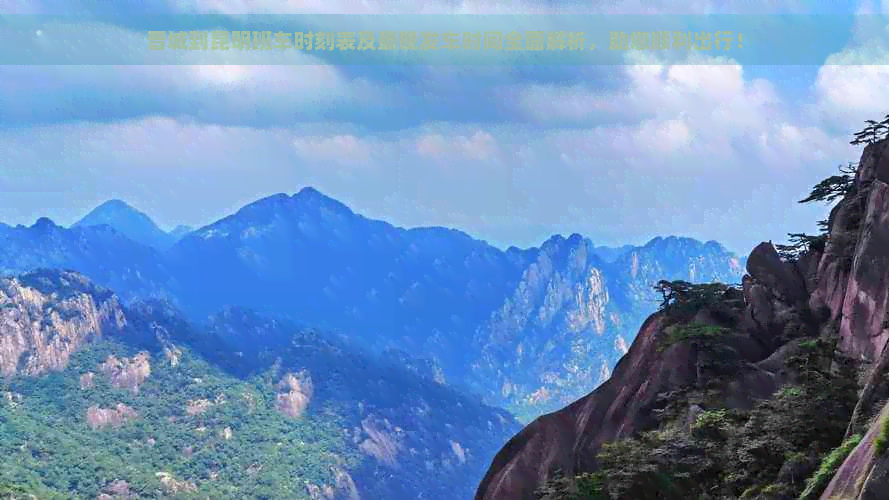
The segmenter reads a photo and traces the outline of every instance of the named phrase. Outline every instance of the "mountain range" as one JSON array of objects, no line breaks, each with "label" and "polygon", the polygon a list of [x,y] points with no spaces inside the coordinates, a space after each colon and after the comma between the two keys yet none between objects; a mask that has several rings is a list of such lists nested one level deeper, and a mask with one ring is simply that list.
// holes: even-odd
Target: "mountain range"
[{"label": "mountain range", "polygon": [[[601,381],[626,346],[639,322],[653,308],[651,285],[662,277],[738,281],[741,262],[714,242],[702,243],[686,238],[657,238],[645,245],[609,254],[611,262],[601,258],[590,241],[578,235],[552,237],[538,248],[500,250],[458,231],[442,228],[403,229],[355,214],[347,206],[308,187],[293,195],[273,195],[248,205],[234,214],[192,232],[166,250],[138,244],[113,224],[93,225],[79,223],[66,230],[43,218],[30,228],[6,228],[7,242],[0,266],[7,272],[24,272],[40,267],[74,268],[126,298],[167,297],[198,321],[232,304],[271,314],[283,314],[300,322],[350,334],[357,342],[377,352],[396,347],[416,358],[431,358],[449,382],[481,395],[487,402],[508,408],[526,419],[569,401]],[[157,228],[145,215],[116,202],[94,209],[91,220],[115,221],[132,234],[134,228]]]},{"label": "mountain range", "polygon": [[[717,243],[660,236],[641,246],[603,247],[578,234],[552,236],[539,247],[499,249],[457,230],[438,227],[406,229],[364,217],[311,187],[291,195],[277,194],[261,199],[210,225],[164,232],[145,214],[116,199],[104,203],[67,229],[44,217],[29,226],[0,225],[0,367],[5,376],[1,453],[19,458],[2,471],[7,484],[24,485],[42,498],[66,498],[65,492],[101,499],[188,497],[312,498],[330,500],[370,498],[456,500],[470,498],[495,450],[525,422],[572,401],[607,379],[616,360],[625,353],[639,324],[658,304],[652,285],[661,278],[737,282],[744,263]],[[130,467],[106,458],[120,456]]]},{"label": "mountain range", "polygon": [[571,401],[606,379],[613,364],[624,353],[640,323],[657,303],[651,286],[661,278],[737,282],[744,263],[717,243],[676,237],[656,238],[642,246],[598,247],[581,235],[553,236],[539,247],[499,249],[457,230],[435,227],[405,229],[361,216],[343,204],[309,187],[293,195],[277,194],[259,200],[218,221],[189,232],[175,242],[142,213],[117,200],[104,203],[67,229],[43,217],[30,227],[0,225],[0,274],[13,275],[41,268],[72,269],[116,293],[125,301],[164,297],[198,324],[230,305],[346,334],[355,344],[372,352],[399,352],[401,357],[436,371],[446,383],[482,398],[485,403],[505,408],[526,421]]}]

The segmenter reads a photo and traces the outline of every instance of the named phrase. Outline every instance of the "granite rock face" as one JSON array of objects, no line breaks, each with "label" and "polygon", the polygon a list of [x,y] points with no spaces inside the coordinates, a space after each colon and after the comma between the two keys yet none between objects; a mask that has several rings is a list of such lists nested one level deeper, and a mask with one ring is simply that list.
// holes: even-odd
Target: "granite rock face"
[{"label": "granite rock face", "polygon": [[127,324],[120,302],[115,296],[92,285],[81,275],[71,272],[54,273],[50,272],[38,272],[25,277],[0,279],[0,374],[8,377],[16,375],[36,375],[63,369],[72,353],[94,338],[108,334],[119,333]]},{"label": "granite rock face", "polygon": [[586,389],[604,383],[619,358],[627,352],[627,343],[634,338],[637,328],[651,311],[656,296],[651,286],[664,276],[674,279],[691,279],[696,276],[709,280],[736,282],[741,275],[737,271],[738,259],[714,242],[702,243],[686,238],[656,238],[643,247],[627,247],[624,254],[609,263],[600,258],[591,242],[576,234],[568,238],[553,237],[543,245],[535,260],[528,266],[514,290],[476,331],[474,338],[475,359],[471,365],[474,380],[483,381],[494,389],[476,383],[474,387],[492,404],[510,409],[527,422],[544,412],[551,411],[580,397]]},{"label": "granite rock face", "polygon": [[[736,350],[748,368],[740,372],[728,389],[728,406],[748,406],[753,400],[771,395],[782,383],[782,361],[795,347],[784,336],[789,324],[835,325],[839,333],[840,347],[845,353],[865,361],[864,386],[850,431],[857,425],[867,435],[843,465],[821,499],[844,498],[887,498],[887,457],[874,452],[874,442],[889,408],[883,406],[889,393],[885,379],[889,362],[889,313],[889,139],[866,146],[854,181],[855,187],[833,210],[829,220],[829,239],[823,251],[810,250],[794,263],[783,262],[770,242],[758,245],[747,258],[747,272],[742,281],[743,306],[734,317],[717,319],[717,323],[745,333],[743,344]],[[569,475],[596,470],[595,456],[601,444],[628,436],[648,425],[659,395],[695,383],[694,361],[695,355],[686,344],[674,344],[665,350],[657,347],[665,335],[662,312],[650,316],[607,382],[585,397],[556,412],[538,418],[507,443],[497,455],[476,493],[476,500],[533,500],[535,490],[559,470]],[[714,315],[704,309],[697,319]]]}]

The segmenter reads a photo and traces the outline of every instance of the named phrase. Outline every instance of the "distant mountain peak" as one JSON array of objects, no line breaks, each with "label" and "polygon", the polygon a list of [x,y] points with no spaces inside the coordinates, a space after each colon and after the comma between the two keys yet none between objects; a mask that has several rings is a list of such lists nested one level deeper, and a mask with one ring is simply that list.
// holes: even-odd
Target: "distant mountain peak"
[{"label": "distant mountain peak", "polygon": [[704,246],[705,243],[693,238],[682,236],[670,235],[665,237],[661,236],[654,237],[643,246],[643,248],[648,248],[679,245],[697,245]]},{"label": "distant mountain peak", "polygon": [[171,245],[174,240],[171,236],[159,228],[149,216],[133,207],[121,199],[111,199],[102,203],[88,213],[83,218],[71,225],[71,228],[107,225],[130,239],[139,243],[159,249],[165,249]]},{"label": "distant mountain peak", "polygon": [[568,237],[566,237],[561,234],[554,234],[541,245],[541,249],[555,249],[562,248],[563,244],[569,247],[575,247],[582,243],[586,242],[587,240],[584,236],[578,233],[573,233]]},{"label": "distant mountain peak", "polygon": [[131,205],[120,199],[115,198],[113,199],[109,199],[101,204],[96,208],[106,208],[125,209],[132,210],[138,212],[138,210],[134,209]]},{"label": "distant mountain peak", "polygon": [[584,238],[581,234],[577,233],[573,233],[568,237],[567,242],[570,244],[575,245],[585,240],[584,239]]},{"label": "distant mountain peak", "polygon": [[300,191],[295,194],[295,197],[309,197],[330,198],[311,186],[305,186]]},{"label": "distant mountain peak", "polygon": [[704,243],[705,248],[710,248],[719,251],[727,251],[727,249],[720,243],[714,240],[710,240]]},{"label": "distant mountain peak", "polygon": [[349,207],[340,201],[324,194],[310,186],[306,186],[293,195],[293,199],[299,202],[305,202],[312,205],[351,214],[354,213]]},{"label": "distant mountain peak", "polygon": [[35,222],[32,227],[39,229],[50,229],[58,227],[52,220],[47,217],[39,217]]},{"label": "distant mountain peak", "polygon": [[156,227],[153,221],[145,214],[120,199],[110,199],[100,204],[81,219],[73,224],[71,227],[107,224],[116,219],[129,218]]}]

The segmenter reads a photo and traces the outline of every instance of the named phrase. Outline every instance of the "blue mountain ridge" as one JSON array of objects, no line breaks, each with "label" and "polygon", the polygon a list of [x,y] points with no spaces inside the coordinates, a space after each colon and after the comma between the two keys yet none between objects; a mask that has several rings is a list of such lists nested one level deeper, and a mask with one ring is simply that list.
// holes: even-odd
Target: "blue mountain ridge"
[{"label": "blue mountain ridge", "polygon": [[551,237],[539,247],[501,250],[458,230],[436,227],[404,229],[354,213],[350,208],[310,187],[293,194],[276,194],[250,203],[233,214],[191,232],[164,251],[138,244],[109,225],[62,228],[43,218],[31,227],[0,226],[0,273],[21,273],[40,267],[69,268],[82,273],[125,298],[166,297],[199,322],[231,305],[340,332],[372,352],[398,352],[419,360],[448,383],[481,396],[489,404],[507,408],[526,420],[577,398],[602,381],[632,338],[645,316],[657,306],[651,285],[662,279],[738,281],[743,268],[738,258],[716,243],[676,237],[656,238],[642,246],[625,247],[602,256],[590,240],[578,234]]}]

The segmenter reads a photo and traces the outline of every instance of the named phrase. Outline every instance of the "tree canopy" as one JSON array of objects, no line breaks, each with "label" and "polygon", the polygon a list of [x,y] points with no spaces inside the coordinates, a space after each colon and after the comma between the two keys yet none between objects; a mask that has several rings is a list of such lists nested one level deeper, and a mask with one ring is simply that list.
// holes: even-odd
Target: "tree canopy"
[{"label": "tree canopy", "polygon": [[854,138],[850,143],[851,145],[872,144],[889,137],[889,115],[888,113],[880,123],[873,120],[866,120],[867,126],[862,130],[854,134]]},{"label": "tree canopy", "polygon": [[843,197],[854,189],[854,177],[858,166],[852,163],[845,167],[841,166],[838,167],[840,174],[831,176],[823,180],[814,186],[807,197],[799,201],[799,203],[822,202],[828,203]]},{"label": "tree canopy", "polygon": [[789,244],[776,244],[775,247],[781,257],[786,260],[796,260],[804,253],[808,251],[823,251],[825,247],[827,239],[827,232],[814,236],[801,233],[788,233],[789,240]]}]

